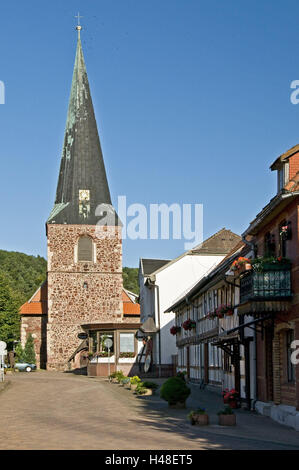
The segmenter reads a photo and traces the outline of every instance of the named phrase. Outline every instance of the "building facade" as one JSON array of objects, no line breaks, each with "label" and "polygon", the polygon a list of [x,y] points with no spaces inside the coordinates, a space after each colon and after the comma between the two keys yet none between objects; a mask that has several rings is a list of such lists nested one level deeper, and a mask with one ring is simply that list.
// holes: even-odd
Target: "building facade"
[{"label": "building facade", "polygon": [[257,368],[256,384],[257,396],[256,408],[260,411],[283,423],[294,427],[299,430],[299,367],[292,362],[292,354],[295,348],[294,340],[299,341],[299,156],[299,144],[276,159],[270,167],[272,171],[277,171],[277,194],[263,209],[250,224],[243,236],[250,241],[258,263],[252,271],[240,275],[240,303],[239,310],[246,324],[248,315],[255,317]]},{"label": "building facade", "polygon": [[160,370],[162,375],[168,375],[173,373],[173,368],[177,359],[177,348],[175,338],[168,333],[175,323],[175,313],[167,310],[170,304],[191,288],[194,284],[219,263],[239,240],[239,236],[224,228],[206,240],[200,245],[171,261],[161,260],[141,259],[139,269],[141,323],[145,323],[149,318],[153,318],[157,331],[153,335],[153,359],[155,368]]}]

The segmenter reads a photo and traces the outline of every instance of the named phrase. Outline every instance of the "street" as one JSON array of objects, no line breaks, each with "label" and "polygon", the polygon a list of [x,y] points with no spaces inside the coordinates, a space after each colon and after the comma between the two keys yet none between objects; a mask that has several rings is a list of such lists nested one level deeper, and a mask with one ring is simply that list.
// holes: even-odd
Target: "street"
[{"label": "street", "polygon": [[5,377],[12,383],[0,395],[2,438],[0,442],[0,449],[72,449],[83,450],[94,449],[121,450],[162,449],[166,450],[177,449],[183,450],[208,449],[299,449],[299,433],[276,423],[265,417],[241,413],[237,415],[238,426],[231,428],[217,426],[217,415],[211,417],[211,425],[203,428],[190,425],[187,419],[188,410],[169,410],[167,404],[157,396],[140,398],[117,384],[109,384],[106,379],[94,378],[66,373],[40,371],[29,373],[20,373]]}]

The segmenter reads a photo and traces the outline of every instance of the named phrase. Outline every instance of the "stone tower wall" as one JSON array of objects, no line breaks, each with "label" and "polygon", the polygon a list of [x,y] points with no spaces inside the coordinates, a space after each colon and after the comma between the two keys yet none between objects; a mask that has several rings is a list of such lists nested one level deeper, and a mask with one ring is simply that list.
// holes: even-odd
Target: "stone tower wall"
[{"label": "stone tower wall", "polygon": [[[112,228],[80,225],[65,225],[47,224],[48,246],[48,314],[47,337],[47,369],[64,370],[68,367],[67,361],[81,341],[77,336],[82,330],[80,325],[88,323],[101,323],[121,322],[123,314],[122,293],[122,252],[121,229],[113,227],[114,233],[111,233]],[[89,262],[83,261],[78,262],[76,250],[79,238],[85,235],[92,237],[94,248],[94,260]]]}]

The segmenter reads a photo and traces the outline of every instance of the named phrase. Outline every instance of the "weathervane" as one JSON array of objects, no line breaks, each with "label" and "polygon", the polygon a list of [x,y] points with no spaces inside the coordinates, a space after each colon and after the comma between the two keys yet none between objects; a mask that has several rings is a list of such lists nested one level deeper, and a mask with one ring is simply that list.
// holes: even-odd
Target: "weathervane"
[{"label": "weathervane", "polygon": [[77,32],[78,30],[78,38],[80,38],[80,32],[82,28],[82,26],[80,24],[80,18],[83,18],[83,16],[80,16],[79,11],[77,16],[76,14],[75,17],[76,19],[77,17],[78,23],[76,27]]}]

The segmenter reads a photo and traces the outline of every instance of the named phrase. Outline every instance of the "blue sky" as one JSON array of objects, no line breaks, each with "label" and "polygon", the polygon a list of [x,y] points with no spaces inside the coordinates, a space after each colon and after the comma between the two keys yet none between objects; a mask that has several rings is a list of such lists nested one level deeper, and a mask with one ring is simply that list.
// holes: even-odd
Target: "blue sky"
[{"label": "blue sky", "polygon": [[[46,256],[45,222],[54,203],[76,44],[75,16],[79,10],[82,17],[82,42],[109,182],[114,204],[118,195],[126,195],[128,203],[202,203],[204,207],[204,237],[209,236],[224,226],[240,233],[276,192],[275,174],[269,171],[269,165],[278,155],[299,142],[299,107],[290,103],[290,83],[299,78],[298,2],[287,0],[283,2],[231,0],[70,0],[46,2],[27,0],[1,3],[0,78],[6,86],[6,104],[0,106],[0,195],[2,203],[0,239],[0,248]],[[173,258],[184,251],[184,240],[125,240],[124,245],[124,265],[137,267],[139,257]]]}]

